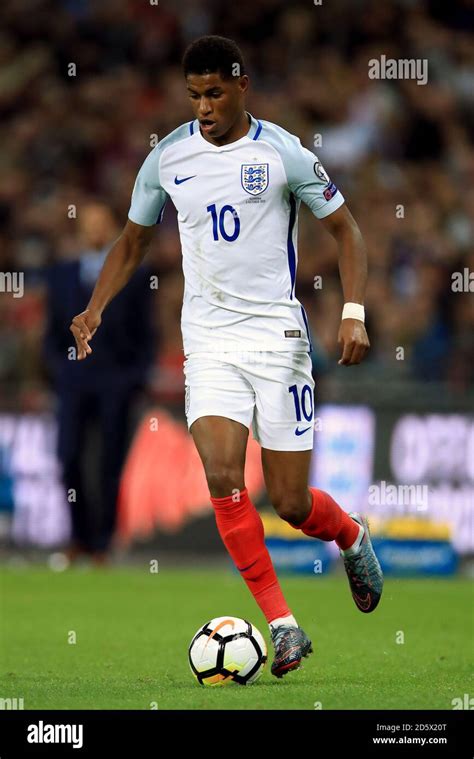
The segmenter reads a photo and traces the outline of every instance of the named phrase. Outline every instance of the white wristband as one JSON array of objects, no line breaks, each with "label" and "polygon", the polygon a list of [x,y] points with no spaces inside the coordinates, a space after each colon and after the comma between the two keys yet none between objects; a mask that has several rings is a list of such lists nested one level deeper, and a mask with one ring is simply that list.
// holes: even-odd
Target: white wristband
[{"label": "white wristband", "polygon": [[342,315],[342,319],[356,319],[365,322],[365,310],[363,305],[357,303],[353,303],[349,302],[344,304]]}]

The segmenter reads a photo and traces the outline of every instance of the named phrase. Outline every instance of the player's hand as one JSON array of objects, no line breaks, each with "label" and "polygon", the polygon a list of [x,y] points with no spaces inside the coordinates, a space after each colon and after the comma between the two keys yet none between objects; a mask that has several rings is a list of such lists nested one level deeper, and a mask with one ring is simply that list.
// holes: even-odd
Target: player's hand
[{"label": "player's hand", "polygon": [[342,356],[338,362],[339,365],[351,365],[358,364],[362,361],[370,347],[369,341],[363,321],[355,319],[342,319],[338,335],[338,344],[342,344],[343,348]]},{"label": "player's hand", "polygon": [[70,326],[70,330],[74,336],[77,348],[77,360],[85,359],[93,350],[88,344],[96,332],[101,323],[101,317],[98,312],[87,309],[74,317]]}]

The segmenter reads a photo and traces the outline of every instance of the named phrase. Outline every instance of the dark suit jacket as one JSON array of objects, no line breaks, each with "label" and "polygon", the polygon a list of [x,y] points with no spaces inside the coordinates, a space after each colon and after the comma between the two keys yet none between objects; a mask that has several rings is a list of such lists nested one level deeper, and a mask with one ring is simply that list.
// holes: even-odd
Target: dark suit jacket
[{"label": "dark suit jacket", "polygon": [[48,298],[46,330],[44,340],[44,352],[47,366],[57,390],[71,387],[97,389],[108,387],[142,386],[151,367],[156,350],[158,337],[152,326],[152,291],[150,287],[151,270],[143,264],[139,267],[125,287],[109,304],[102,315],[102,322],[90,343],[93,352],[82,361],[68,360],[68,348],[75,346],[75,340],[69,328],[73,317],[85,309],[92,293],[94,282],[85,283],[81,275],[81,260],[71,260],[54,263],[45,272]]}]

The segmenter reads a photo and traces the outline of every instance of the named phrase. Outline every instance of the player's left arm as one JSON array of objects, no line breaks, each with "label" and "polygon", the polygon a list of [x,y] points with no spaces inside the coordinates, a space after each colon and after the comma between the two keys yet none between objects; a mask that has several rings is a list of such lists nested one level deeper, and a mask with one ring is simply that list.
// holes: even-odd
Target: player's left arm
[{"label": "player's left arm", "polygon": [[367,258],[364,243],[357,224],[347,207],[342,194],[331,180],[317,156],[302,145],[299,139],[294,136],[288,135],[281,148],[281,155],[285,169],[289,188],[294,195],[305,203],[337,241],[339,250],[339,268],[344,295],[345,305],[343,315],[351,318],[342,318],[337,341],[342,344],[342,355],[338,363],[344,365],[360,364],[370,346],[364,324],[364,313],[363,304],[367,273]]},{"label": "player's left arm", "polygon": [[[365,245],[359,227],[345,203],[331,214],[319,219],[338,244],[339,262],[339,268],[345,303],[355,303],[363,305],[367,276],[367,257]],[[364,322],[354,318],[342,318],[338,334],[338,343],[342,345],[342,355],[337,364],[344,365],[350,365],[359,364],[365,356],[370,346]]]}]

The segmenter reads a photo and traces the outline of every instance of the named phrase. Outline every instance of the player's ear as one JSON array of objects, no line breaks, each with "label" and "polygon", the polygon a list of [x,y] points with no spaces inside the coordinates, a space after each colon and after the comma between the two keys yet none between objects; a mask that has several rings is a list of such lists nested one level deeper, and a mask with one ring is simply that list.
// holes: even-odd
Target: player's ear
[{"label": "player's ear", "polygon": [[249,79],[248,75],[243,75],[239,77],[238,82],[239,87],[242,94],[243,94],[248,91],[249,83]]}]

